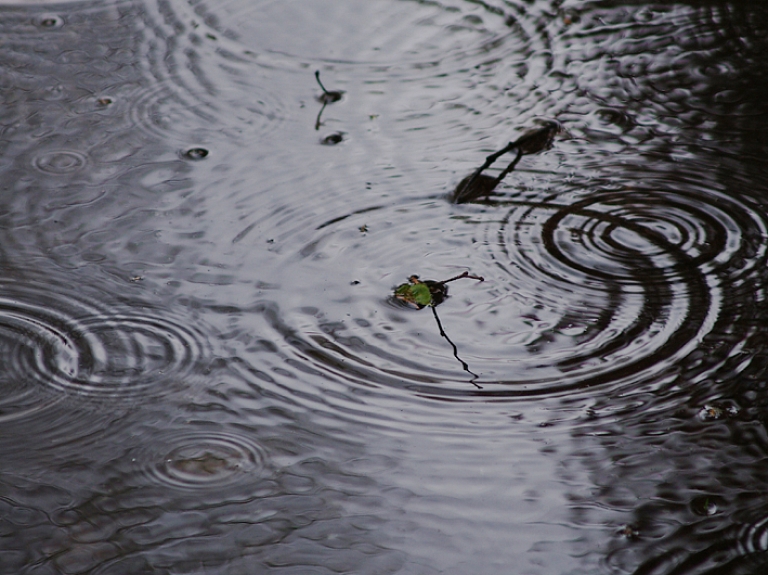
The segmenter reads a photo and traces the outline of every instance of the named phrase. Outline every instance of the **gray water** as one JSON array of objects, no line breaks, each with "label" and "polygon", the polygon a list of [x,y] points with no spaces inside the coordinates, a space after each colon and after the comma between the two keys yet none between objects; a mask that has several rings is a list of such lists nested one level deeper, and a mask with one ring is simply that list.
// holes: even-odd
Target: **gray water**
[{"label": "gray water", "polygon": [[[768,568],[767,370],[768,114],[768,9],[756,2],[294,0],[108,1],[0,5],[0,529],[0,571],[4,574],[637,574],[758,574]],[[448,201],[456,185],[495,151],[543,118],[563,125],[550,150],[525,156],[489,200],[457,205]],[[396,304],[392,291],[412,275],[440,281],[467,271],[485,280],[451,282],[449,297],[433,313]],[[344,93],[324,107],[316,70],[327,89]]]}]

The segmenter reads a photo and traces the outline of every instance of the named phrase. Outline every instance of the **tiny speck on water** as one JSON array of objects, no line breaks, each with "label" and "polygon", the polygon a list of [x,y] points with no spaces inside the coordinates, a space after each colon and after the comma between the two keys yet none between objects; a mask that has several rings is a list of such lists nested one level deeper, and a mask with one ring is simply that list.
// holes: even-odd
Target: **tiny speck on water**
[{"label": "tiny speck on water", "polygon": [[619,534],[625,538],[631,540],[637,539],[639,536],[639,531],[634,527],[630,525],[623,525],[619,530]]},{"label": "tiny speck on water", "polygon": [[207,157],[209,153],[207,149],[201,148],[191,148],[183,153],[183,156],[187,159],[196,161],[201,160]]},{"label": "tiny speck on water", "polygon": [[704,495],[702,496],[696,497],[690,502],[691,510],[697,515],[706,517],[707,516],[712,516],[716,514],[720,511],[720,507],[724,502],[721,497]]},{"label": "tiny speck on water", "polygon": [[61,19],[55,16],[46,16],[39,21],[40,26],[46,28],[53,28],[58,27],[62,23]]},{"label": "tiny speck on water", "polygon": [[113,99],[109,97],[102,97],[97,99],[97,104],[101,106],[107,106],[113,103]]}]

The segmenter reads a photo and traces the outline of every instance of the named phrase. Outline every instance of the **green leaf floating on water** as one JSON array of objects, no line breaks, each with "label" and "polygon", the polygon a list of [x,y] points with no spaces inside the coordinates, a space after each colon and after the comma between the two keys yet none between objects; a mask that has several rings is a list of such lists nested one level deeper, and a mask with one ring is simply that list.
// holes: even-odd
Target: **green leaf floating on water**
[{"label": "green leaf floating on water", "polygon": [[415,275],[409,276],[409,282],[400,285],[395,288],[394,297],[403,302],[421,309],[427,306],[436,306],[443,302],[447,295],[448,289],[446,284],[457,279],[468,278],[483,281],[482,277],[469,274],[467,271],[457,276],[443,281],[421,280]]},{"label": "green leaf floating on water", "polygon": [[[429,287],[426,283],[419,282],[416,277],[416,283],[410,283],[402,284],[396,288],[395,293],[396,298],[404,302],[415,306],[421,308],[432,304],[433,300]],[[411,282],[415,277],[413,275]]]}]

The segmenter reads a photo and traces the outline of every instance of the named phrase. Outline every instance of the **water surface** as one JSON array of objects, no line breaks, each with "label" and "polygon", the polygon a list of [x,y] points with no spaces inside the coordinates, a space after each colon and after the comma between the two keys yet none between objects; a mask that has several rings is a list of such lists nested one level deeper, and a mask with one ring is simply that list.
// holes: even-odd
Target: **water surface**
[{"label": "water surface", "polygon": [[[112,1],[1,5],[0,158],[0,346],[5,368],[0,376],[0,544],[3,573],[382,573],[659,574],[758,573],[768,564],[766,486],[766,268],[765,64],[768,12],[755,3],[316,0],[198,2]],[[489,201],[455,205],[448,200],[458,182],[541,117],[564,125],[551,150],[525,156]],[[458,358],[428,311],[396,305],[390,294],[412,274],[439,281],[467,270],[486,280],[454,282],[437,312]],[[323,108],[316,70],[327,89],[344,93]]]}]

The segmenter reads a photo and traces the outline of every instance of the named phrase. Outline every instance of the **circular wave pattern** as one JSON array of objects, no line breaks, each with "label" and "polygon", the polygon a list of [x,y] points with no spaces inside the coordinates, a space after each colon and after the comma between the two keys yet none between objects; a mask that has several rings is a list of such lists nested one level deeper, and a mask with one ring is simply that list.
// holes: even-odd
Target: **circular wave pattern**
[{"label": "circular wave pattern", "polygon": [[[576,95],[570,90],[559,93],[557,99],[550,97],[564,79],[552,74],[553,18],[548,8],[498,1],[475,3],[372,0],[363,4],[356,2],[319,2],[310,8],[299,2],[226,3],[221,6],[221,19],[244,44],[249,44],[260,55],[258,60],[291,71],[305,67],[308,60],[317,67],[328,66],[342,83],[352,77],[352,83],[334,85],[351,93],[346,109],[359,107],[356,113],[381,114],[403,125],[397,133],[428,129],[432,140],[423,142],[424,147],[433,147],[450,134],[455,136],[438,148],[443,155],[447,144],[456,146],[451,152],[455,162],[466,155],[467,134],[478,129],[478,125],[511,128],[538,116],[551,116],[563,111]],[[471,138],[489,137],[478,130]]]},{"label": "circular wave pattern", "polygon": [[60,175],[70,174],[79,171],[87,165],[87,159],[85,155],[76,151],[64,150],[46,152],[35,157],[33,161],[34,166],[39,170],[47,174]]},{"label": "circular wave pattern", "polygon": [[262,448],[243,436],[222,432],[178,432],[152,444],[157,447],[166,446],[167,452],[148,452],[141,455],[145,473],[149,475],[153,482],[184,489],[210,489],[222,487],[242,481],[252,481],[262,475],[265,466],[266,456]]},{"label": "circular wave pattern", "polygon": [[[558,39],[556,67],[563,70],[589,99],[619,110],[629,109],[640,117],[646,129],[653,125],[652,133],[681,133],[678,127],[681,123],[691,129],[682,136],[700,145],[700,135],[708,131],[707,122],[726,117],[753,117],[766,112],[756,82],[741,79],[760,77],[766,37],[764,19],[750,17],[750,9],[728,5],[689,5],[649,6],[627,11],[616,10],[599,2],[584,2],[576,11],[573,25],[565,29]],[[591,46],[586,58],[583,46]]]},{"label": "circular wave pattern", "polygon": [[28,382],[10,378],[2,382],[3,388],[3,396],[0,400],[0,423],[12,422],[21,419],[29,419],[39,413],[49,411],[53,406],[62,401],[63,397],[52,394],[46,393]]},{"label": "circular wave pattern", "polygon": [[[24,125],[29,117],[45,125],[59,147],[75,140],[97,151],[105,141],[128,141],[136,136],[137,130],[147,136],[175,140],[175,145],[187,145],[189,139],[204,137],[211,125],[218,134],[224,128],[230,138],[249,133],[269,131],[285,114],[284,97],[270,92],[270,84],[263,76],[253,54],[201,20],[193,8],[176,3],[150,2],[135,4],[121,0],[97,5],[78,2],[68,4],[65,18],[50,14],[39,15],[39,6],[18,9],[0,23],[0,31],[7,40],[5,51],[10,83],[19,88],[13,103],[24,102],[23,106],[9,108],[8,112],[24,114],[15,120]],[[47,173],[69,173],[84,166],[83,156],[67,151],[49,153],[36,159],[35,168]],[[53,91],[64,108],[55,112],[40,94]],[[50,78],[67,78],[54,87],[50,88]],[[112,47],[106,54],[102,48],[106,41]],[[104,86],[109,86],[109,95],[104,94]],[[25,72],[34,66],[35,74]]]},{"label": "circular wave pattern", "polygon": [[[540,199],[501,201],[493,206],[450,207],[432,202],[394,208],[382,206],[328,221],[298,253],[320,278],[338,260],[349,273],[332,293],[352,293],[341,308],[329,300],[291,317],[267,305],[263,311],[273,328],[296,349],[301,361],[310,361],[318,370],[367,385],[373,382],[436,396],[518,397],[556,394],[597,385],[621,385],[655,377],[697,348],[720,320],[729,286],[747,280],[753,268],[765,263],[768,226],[755,211],[728,194],[694,188],[672,191],[661,181],[657,187],[566,193]],[[457,359],[428,311],[413,311],[386,304],[391,289],[414,272],[424,279],[444,279],[466,269],[485,277],[485,283],[459,282],[450,285],[451,298],[437,309],[444,330],[457,346]],[[459,361],[466,362],[482,389],[474,388]],[[318,295],[306,293],[304,302]]]},{"label": "circular wave pattern", "polygon": [[[374,1],[363,4],[352,2],[322,2],[310,7],[298,2],[279,2],[263,1],[247,5],[226,3],[221,5],[221,18],[246,41],[257,41],[264,44],[257,47],[260,51],[281,54],[298,62],[310,60],[340,63],[409,66],[432,68],[445,58],[459,58],[484,53],[487,61],[495,56],[494,51],[508,40],[510,28],[522,32],[523,25],[518,19],[520,8],[499,3],[486,3],[481,6],[469,6],[459,3],[456,7],[435,3],[407,2],[396,4],[385,1]],[[331,43],[324,37],[330,30],[340,30]],[[374,23],[364,27],[354,24],[362,21]],[[257,12],[262,18],[253,18]]]},{"label": "circular wave pattern", "polygon": [[208,352],[203,334],[165,317],[156,310],[142,306],[142,315],[129,312],[118,313],[108,307],[82,301],[78,298],[27,284],[20,293],[17,286],[0,294],[0,330],[10,363],[5,376],[29,389],[36,387],[83,396],[109,398],[161,392],[164,388],[176,386]]}]

